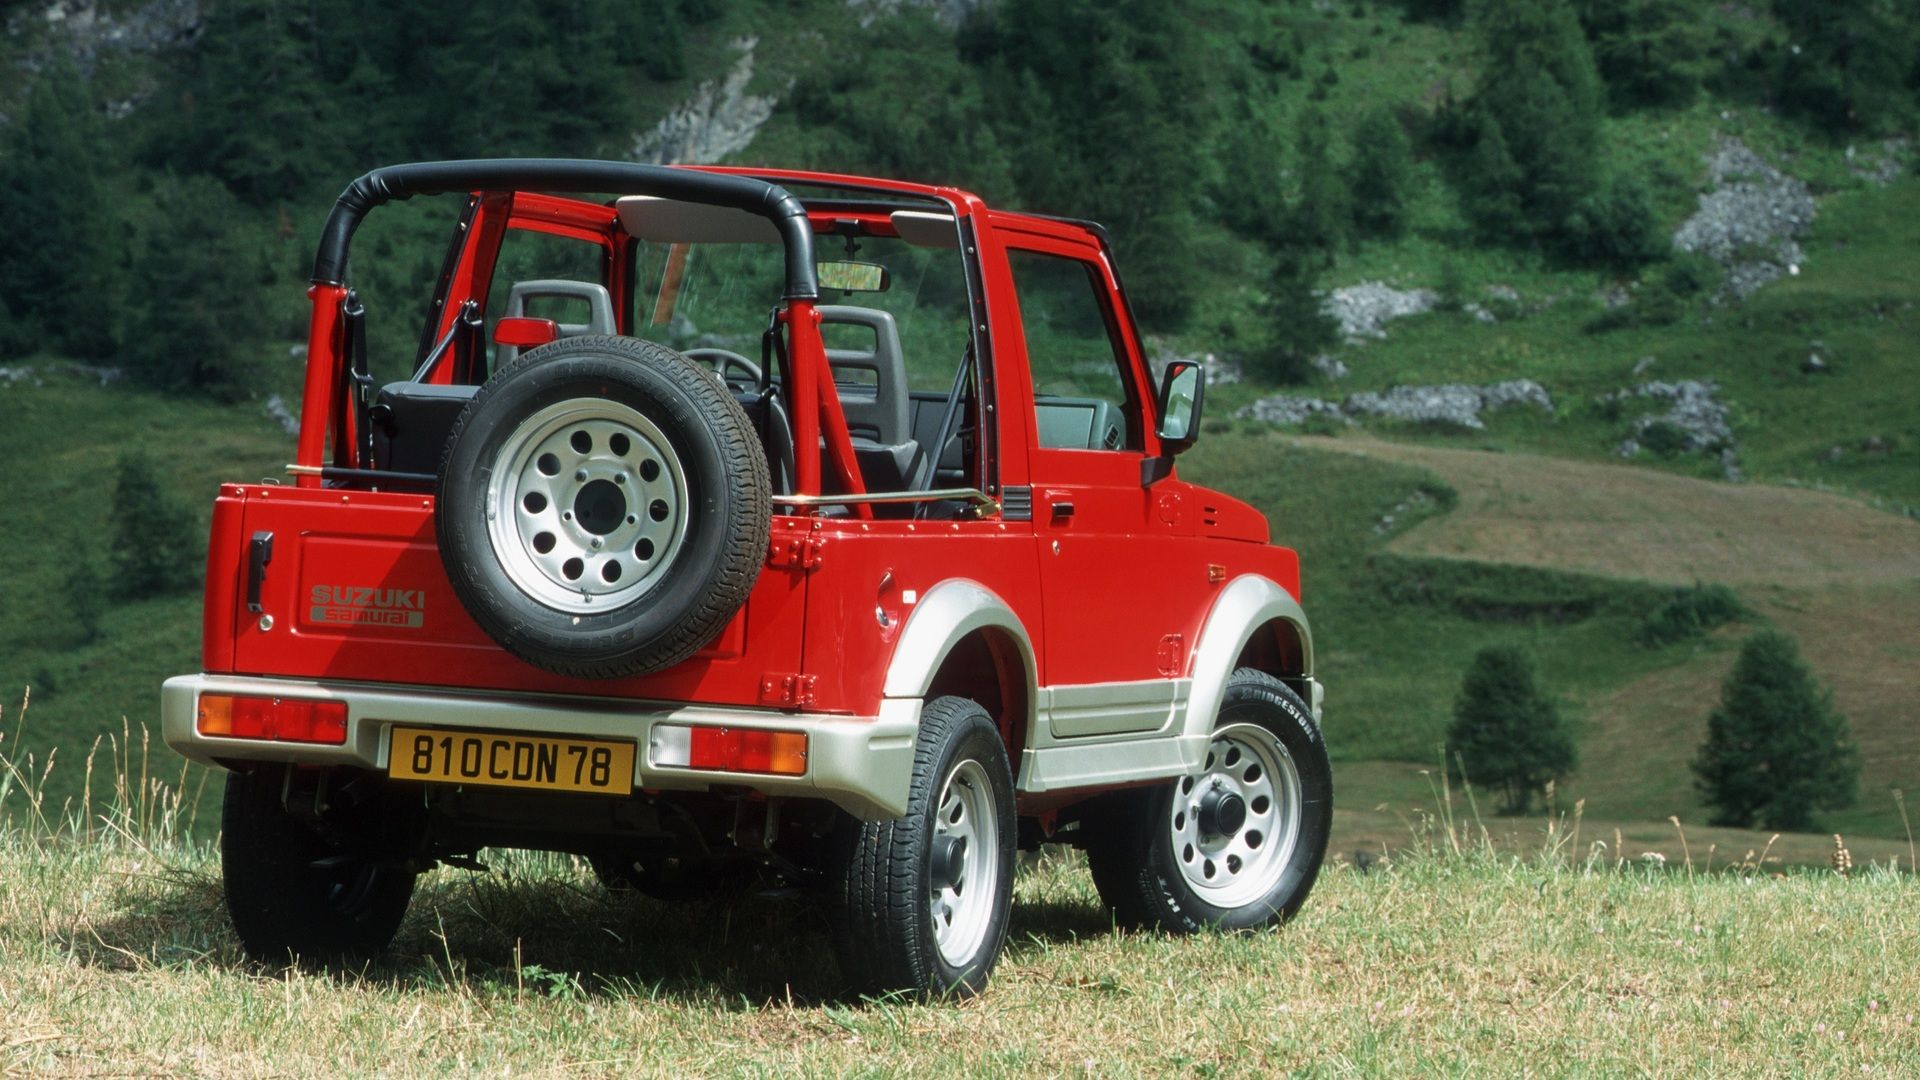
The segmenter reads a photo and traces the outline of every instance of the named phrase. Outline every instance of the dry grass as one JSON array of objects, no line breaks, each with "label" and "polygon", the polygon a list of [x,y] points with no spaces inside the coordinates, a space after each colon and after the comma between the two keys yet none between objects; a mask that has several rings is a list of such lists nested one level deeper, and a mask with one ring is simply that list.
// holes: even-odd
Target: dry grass
[{"label": "dry grass", "polygon": [[261,969],[245,963],[225,919],[213,848],[182,837],[182,805],[170,783],[140,779],[139,754],[122,751],[102,771],[98,818],[4,813],[39,782],[0,757],[0,976],[0,1070],[67,1075],[595,1074],[698,1075],[1074,1075],[1473,1074],[1902,1074],[1920,1052],[1920,897],[1913,878],[1856,844],[1848,877],[1826,869],[1779,872],[1763,857],[1703,865],[1709,840],[1692,835],[1685,859],[1645,860],[1630,840],[1563,818],[1521,854],[1504,853],[1479,826],[1466,793],[1439,791],[1429,814],[1412,814],[1399,851],[1361,866],[1336,857],[1300,918],[1279,932],[1177,939],[1114,932],[1077,857],[1050,853],[1021,876],[1009,948],[989,993],[962,1006],[842,998],[816,910],[797,898],[676,906],[607,894],[571,859],[496,854],[491,874],[443,870],[428,876],[389,955],[353,973]]},{"label": "dry grass", "polygon": [[487,877],[442,871],[430,879],[389,960],[353,975],[259,971],[242,964],[221,912],[213,862],[204,848],[140,851],[120,842],[43,846],[11,840],[0,848],[0,1065],[10,1070],[75,1074],[303,1075],[438,1072],[507,1074],[808,1075],[1341,1074],[1904,1074],[1920,1051],[1920,941],[1913,879],[1887,872],[1709,873],[1481,853],[1406,855],[1364,873],[1345,865],[1329,870],[1301,918],[1278,933],[1174,939],[1112,933],[1077,861],[1049,858],[1021,880],[1012,942],[990,993],[968,1005],[838,1001],[817,920],[798,904],[755,901],[705,910],[608,899],[565,863],[535,860]]},{"label": "dry grass", "polygon": [[1903,585],[1920,579],[1920,524],[1836,494],[1770,485],[1716,483],[1634,467],[1598,464],[1527,454],[1482,452],[1393,442],[1363,437],[1299,438],[1302,447],[1360,455],[1423,467],[1436,473],[1459,493],[1455,511],[1425,522],[1395,540],[1388,548],[1399,553],[1508,563],[1672,584],[1712,581],[1737,586]]}]

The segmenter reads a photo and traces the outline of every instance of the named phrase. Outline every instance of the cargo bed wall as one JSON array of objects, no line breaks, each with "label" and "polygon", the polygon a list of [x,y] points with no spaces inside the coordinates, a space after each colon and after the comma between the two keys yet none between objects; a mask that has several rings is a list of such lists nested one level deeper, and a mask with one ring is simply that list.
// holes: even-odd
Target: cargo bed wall
[{"label": "cargo bed wall", "polygon": [[[799,671],[806,577],[770,568],[763,571],[746,606],[705,650],[673,669],[643,678],[601,681],[555,676],[521,661],[492,641],[468,616],[448,583],[434,535],[431,496],[268,486],[228,486],[217,505],[210,554],[205,662],[208,670],[274,676],[491,690],[551,692],[746,705],[773,704],[762,694],[766,675]],[[270,537],[271,557],[258,585],[259,612],[249,606],[249,548],[256,538]]]}]

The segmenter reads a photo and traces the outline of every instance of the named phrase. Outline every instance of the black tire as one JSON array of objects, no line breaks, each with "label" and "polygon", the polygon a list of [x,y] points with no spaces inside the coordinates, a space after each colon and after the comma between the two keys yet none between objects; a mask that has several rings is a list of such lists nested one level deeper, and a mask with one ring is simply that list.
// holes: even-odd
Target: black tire
[{"label": "black tire", "polygon": [[257,962],[275,964],[294,962],[328,965],[364,959],[381,951],[391,942],[410,902],[417,875],[404,867],[354,858],[287,813],[281,801],[282,769],[229,773],[223,804],[221,849],[225,896],[229,913],[246,955]]},{"label": "black tire", "polygon": [[940,995],[968,998],[984,990],[1004,943],[1012,895],[1015,837],[1013,785],[1005,747],[991,717],[977,704],[964,698],[944,697],[928,703],[922,713],[907,813],[893,822],[845,822],[830,879],[830,913],[834,946],[843,974],[858,994],[902,994],[920,999]]},{"label": "black tire", "polygon": [[435,522],[441,554],[455,593],[478,625],[511,653],[542,669],[573,677],[616,678],[652,673],[679,664],[712,640],[745,602],[767,553],[772,512],[765,454],[746,414],[712,375],[670,348],[635,338],[579,335],[533,350],[506,367],[478,392],[455,424],[440,473]]},{"label": "black tire", "polygon": [[1229,678],[1205,769],[1171,784],[1107,795],[1085,817],[1088,861],[1097,890],[1121,926],[1189,934],[1207,927],[1246,931],[1286,921],[1300,909],[1318,876],[1328,843],[1332,808],[1331,772],[1324,744],[1309,709],[1291,689],[1270,675],[1251,669],[1239,669]]}]

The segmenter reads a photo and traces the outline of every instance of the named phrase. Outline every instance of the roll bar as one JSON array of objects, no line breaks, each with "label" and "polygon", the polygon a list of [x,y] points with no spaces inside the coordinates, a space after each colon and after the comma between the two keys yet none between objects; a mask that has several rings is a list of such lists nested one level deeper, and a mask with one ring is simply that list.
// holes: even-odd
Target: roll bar
[{"label": "roll bar", "polygon": [[765,217],[779,229],[785,247],[785,299],[810,301],[818,297],[812,230],[800,201],[780,186],[750,177],[631,163],[565,159],[506,158],[461,160],[394,165],[372,170],[349,184],[337,199],[323,229],[310,280],[317,285],[343,285],[351,237],[369,210],[386,202],[420,195],[495,190],[522,190],[652,196],[731,207]]}]

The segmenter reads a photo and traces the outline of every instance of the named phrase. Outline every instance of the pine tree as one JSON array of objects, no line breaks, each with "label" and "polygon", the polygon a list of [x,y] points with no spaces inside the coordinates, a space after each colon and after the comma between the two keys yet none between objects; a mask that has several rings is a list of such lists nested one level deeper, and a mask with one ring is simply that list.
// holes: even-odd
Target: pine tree
[{"label": "pine tree", "polygon": [[251,242],[238,201],[210,176],[163,181],[156,195],[157,217],[134,264],[137,278],[157,285],[142,295],[126,350],[133,377],[148,385],[175,393],[201,392],[229,400],[243,396],[256,382],[263,343],[270,333],[265,306],[259,300],[271,278],[259,245]]},{"label": "pine tree", "polygon": [[1580,20],[1591,41],[1596,65],[1614,105],[1620,108],[1685,105],[1694,100],[1714,63],[1708,31],[1686,0],[1577,0]]},{"label": "pine tree", "polygon": [[1495,243],[1511,242],[1531,232],[1522,207],[1520,190],[1525,174],[1508,149],[1499,121],[1491,116],[1480,117],[1479,128],[1459,182],[1459,196],[1463,210],[1482,240]]},{"label": "pine tree", "polygon": [[1330,268],[1346,235],[1350,217],[1348,195],[1345,179],[1335,167],[1332,129],[1324,112],[1317,108],[1307,108],[1300,117],[1296,130],[1295,172],[1298,178],[1298,191],[1290,218],[1289,244],[1314,250],[1322,267]]},{"label": "pine tree", "polygon": [[1526,814],[1535,796],[1547,783],[1570,773],[1578,760],[1574,743],[1562,723],[1554,703],[1537,684],[1532,659],[1515,647],[1489,647],[1478,652],[1464,677],[1447,737],[1450,770],[1458,777],[1501,791],[1504,813]]},{"label": "pine tree", "polygon": [[1224,135],[1225,145],[1218,164],[1218,185],[1211,197],[1220,218],[1240,235],[1270,247],[1288,243],[1291,213],[1287,187],[1276,180],[1287,173],[1287,148],[1282,114],[1275,108],[1262,107],[1241,94],[1233,99],[1235,111]]},{"label": "pine tree", "polygon": [[[1585,198],[1596,189],[1600,168],[1601,86],[1588,43],[1567,0],[1482,0],[1473,16],[1484,54],[1482,74],[1465,108],[1465,129],[1477,142],[1466,157],[1462,205],[1482,236],[1500,236],[1516,228],[1529,238],[1551,238],[1557,236]],[[1494,137],[1500,142],[1498,155],[1482,144]],[[1517,219],[1509,219],[1507,197],[1517,209]]]},{"label": "pine tree", "polygon": [[1383,106],[1370,111],[1361,121],[1355,133],[1353,160],[1346,175],[1355,229],[1363,236],[1393,238],[1405,232],[1414,166],[1411,143],[1391,108]]},{"label": "pine tree", "polygon": [[1891,131],[1912,120],[1915,110],[1912,80],[1920,69],[1915,58],[1920,51],[1920,17],[1910,0],[1774,0],[1774,12],[1788,31],[1786,46],[1780,50],[1776,74],[1783,111],[1798,114],[1830,131],[1873,133]]},{"label": "pine tree", "polygon": [[356,89],[333,86],[321,68],[323,23],[316,7],[290,0],[230,0],[210,7],[199,42],[188,52],[173,87],[174,104],[154,141],[153,157],[183,174],[208,170],[243,200],[256,206],[287,202],[315,192],[336,193],[345,175],[358,175],[344,142],[354,123],[349,110]]},{"label": "pine tree", "polygon": [[1221,61],[1204,53],[1200,25],[1186,10],[1154,0],[1007,0],[992,7],[962,34],[962,55],[980,66],[989,101],[987,116],[1011,162],[1021,201],[1036,209],[1092,217],[1110,226],[1136,315],[1153,327],[1175,326],[1189,314],[1194,297],[1192,232],[1207,172],[1196,164],[1214,144],[1218,125],[1208,89],[1220,75]]},{"label": "pine tree", "polygon": [[1258,311],[1266,333],[1246,360],[1251,373],[1271,383],[1294,384],[1305,382],[1311,373],[1311,358],[1338,342],[1338,326],[1325,310],[1317,287],[1317,258],[1305,248],[1291,245],[1278,248],[1266,295]]},{"label": "pine tree", "polygon": [[197,584],[199,555],[204,546],[189,510],[161,491],[152,463],[143,453],[125,454],[118,460],[112,512],[113,535],[111,549],[116,592],[131,598],[141,598],[185,590]]},{"label": "pine tree", "polygon": [[1712,824],[1748,827],[1755,823],[1772,830],[1808,830],[1816,811],[1849,807],[1858,795],[1859,759],[1846,719],[1833,709],[1830,698],[1800,657],[1792,637],[1767,629],[1747,639],[1722,690],[1721,702],[1708,719],[1708,733],[1693,763],[1699,791],[1714,811]]},{"label": "pine tree", "polygon": [[90,359],[108,359],[115,347],[120,270],[108,244],[124,233],[112,200],[106,198],[99,180],[113,169],[100,116],[85,82],[71,63],[61,58],[33,80],[24,109],[0,141],[0,263],[0,294],[6,305],[0,316],[0,334],[18,347],[47,350]]}]

